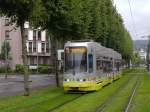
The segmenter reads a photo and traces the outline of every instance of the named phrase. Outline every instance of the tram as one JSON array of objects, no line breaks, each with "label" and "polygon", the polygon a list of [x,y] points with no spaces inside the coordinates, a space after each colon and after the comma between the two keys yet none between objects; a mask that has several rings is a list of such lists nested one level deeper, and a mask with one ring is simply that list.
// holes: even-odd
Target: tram
[{"label": "tram", "polygon": [[121,76],[121,66],[122,58],[121,54],[120,54],[112,49],[104,47],[99,43],[92,41],[69,41],[65,44],[64,49],[64,59],[65,59],[64,63],[64,67],[63,86],[65,91],[97,91],[106,85],[113,82],[113,80],[116,80],[120,78]]}]

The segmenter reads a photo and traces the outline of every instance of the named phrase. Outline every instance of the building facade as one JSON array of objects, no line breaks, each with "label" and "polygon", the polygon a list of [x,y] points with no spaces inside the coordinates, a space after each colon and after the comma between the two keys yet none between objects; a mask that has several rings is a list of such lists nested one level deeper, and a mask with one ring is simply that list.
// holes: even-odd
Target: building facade
[{"label": "building facade", "polygon": [[147,56],[146,51],[143,50],[145,49],[140,49],[138,52],[141,59],[146,60],[146,54]]},{"label": "building facade", "polygon": [[[27,51],[28,65],[31,66],[37,66],[40,64],[51,64],[50,57],[51,55],[50,50],[51,52],[50,42],[49,38],[47,36],[46,31],[42,31],[39,29],[34,29],[29,27],[29,22],[25,23],[25,27],[26,41]],[[21,33],[20,28],[16,28],[12,25],[9,25],[9,19],[4,17],[0,17],[0,52],[4,41],[10,42],[9,43],[11,48],[10,55],[11,55],[10,66],[13,69],[15,69],[16,64],[22,64],[22,44]]]},{"label": "building facade", "polygon": [[50,39],[47,37],[46,32],[47,31],[42,31],[39,29],[30,29],[30,28],[26,30],[26,32],[27,42],[26,40],[27,51],[28,65],[33,66],[38,66],[40,64],[44,64],[49,65],[51,64],[50,57],[51,55],[50,50],[51,52],[50,47]]},{"label": "building facade", "polygon": [[19,28],[15,28],[14,30],[14,26],[10,26],[9,23],[9,19],[4,17],[0,17],[0,51],[1,53],[1,48],[4,42],[5,41],[9,42],[11,48],[10,52],[11,60],[9,60],[10,63],[9,64],[12,69],[15,69],[16,64],[22,64],[22,52],[21,35],[20,30]]}]

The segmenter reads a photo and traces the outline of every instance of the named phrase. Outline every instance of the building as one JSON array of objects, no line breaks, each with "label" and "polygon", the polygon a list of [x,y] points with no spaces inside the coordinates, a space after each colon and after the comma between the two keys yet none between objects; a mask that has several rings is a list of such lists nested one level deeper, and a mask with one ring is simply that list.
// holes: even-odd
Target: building
[{"label": "building", "polygon": [[27,47],[27,51],[28,65],[33,66],[38,66],[40,64],[47,64],[47,65],[51,64],[50,57],[51,56],[50,49],[50,39],[47,37],[45,29],[44,31],[39,30],[41,29],[36,29],[28,28],[26,30],[27,41],[26,43]]},{"label": "building", "polygon": [[21,34],[19,28],[15,29],[14,28],[14,27],[9,25],[9,19],[4,17],[0,17],[0,51],[1,53],[1,48],[2,46],[4,41],[10,42],[9,43],[11,47],[10,54],[11,55],[10,66],[13,69],[15,69],[16,64],[22,64],[22,58],[21,54],[22,56],[21,39]]},{"label": "building", "polygon": [[146,51],[143,50],[145,49],[140,49],[138,52],[141,59],[146,60]]},{"label": "building", "polygon": [[[28,22],[26,22],[25,25],[25,32],[27,39],[26,38],[27,51],[28,65],[31,66],[36,66],[36,67],[40,64],[49,64],[51,63],[50,58],[51,55],[50,50],[50,41],[48,37],[47,36],[46,31],[42,31],[39,29],[34,29],[30,27]],[[22,64],[22,42],[20,28],[18,28],[14,29],[12,25],[11,27],[9,24],[9,19],[4,17],[0,17],[0,50],[4,41],[8,41],[10,44],[11,48],[10,55],[11,55],[10,66],[12,69],[15,69],[16,64]]]}]

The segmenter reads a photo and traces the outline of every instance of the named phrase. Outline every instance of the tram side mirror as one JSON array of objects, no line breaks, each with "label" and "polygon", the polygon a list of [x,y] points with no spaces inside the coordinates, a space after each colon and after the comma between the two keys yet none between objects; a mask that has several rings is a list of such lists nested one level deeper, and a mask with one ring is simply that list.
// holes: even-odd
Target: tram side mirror
[{"label": "tram side mirror", "polygon": [[89,73],[92,73],[93,71],[93,55],[91,54],[88,55],[89,68]]}]

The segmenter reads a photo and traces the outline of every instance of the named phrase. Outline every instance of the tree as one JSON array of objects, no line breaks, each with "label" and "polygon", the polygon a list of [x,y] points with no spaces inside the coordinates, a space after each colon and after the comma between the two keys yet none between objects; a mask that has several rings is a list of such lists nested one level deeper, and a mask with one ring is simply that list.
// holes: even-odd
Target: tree
[{"label": "tree", "polygon": [[[103,0],[99,1],[95,0],[53,0],[49,1],[45,0],[38,0],[40,4],[38,5],[42,10],[40,14],[38,15],[42,15],[44,16],[40,16],[38,22],[36,22],[36,25],[48,30],[51,35],[53,43],[56,43],[55,41],[58,40],[84,39],[87,38],[92,39],[100,43],[105,46],[113,49],[121,53],[124,59],[129,63],[130,59],[131,59],[133,50],[132,49],[132,42],[131,37],[125,27],[121,15],[117,12],[116,8],[113,4],[112,0]],[[56,50],[57,48],[56,44],[52,47]],[[35,18],[38,13],[34,13]],[[56,57],[55,55],[54,58]]]},{"label": "tree", "polygon": [[11,49],[10,46],[9,42],[4,41],[2,45],[1,50],[0,59],[4,60],[8,59],[11,59],[10,52]]},{"label": "tree", "polygon": [[9,42],[7,42],[6,39],[3,43],[1,50],[0,59],[5,60],[5,79],[7,79],[7,72],[9,65],[9,60],[11,59],[10,52],[11,48]]},{"label": "tree", "polygon": [[24,67],[24,83],[25,95],[29,96],[29,86],[28,81],[29,77],[28,75],[27,60],[26,51],[27,53],[26,48],[26,41],[24,29],[24,25],[25,21],[28,21],[33,7],[34,0],[0,0],[0,12],[1,12],[3,16],[9,17],[11,20],[11,22],[16,23],[16,26],[19,26],[21,30],[22,44],[22,56]]},{"label": "tree", "polygon": [[141,60],[139,54],[136,52],[134,52],[132,57],[132,61],[134,66],[137,67],[140,65]]},{"label": "tree", "polygon": [[[36,18],[36,21],[32,21],[33,25],[39,27],[39,26],[43,28],[41,29],[47,29],[50,35],[52,43],[51,45],[52,47],[52,56],[53,64],[55,67],[56,78],[57,86],[59,85],[58,79],[57,62],[56,55],[57,55],[56,51],[58,47],[58,41],[64,42],[67,38],[67,40],[75,39],[79,39],[82,37],[86,36],[87,34],[88,27],[87,16],[88,13],[86,12],[85,8],[88,9],[88,6],[84,3],[86,3],[85,1],[83,2],[80,0],[75,0],[77,1],[71,0],[53,0],[49,1],[45,0],[36,0],[39,1],[35,3],[37,3],[39,7],[38,9],[42,9],[42,11],[40,11],[40,15],[43,15],[37,18],[38,15],[36,7],[33,9],[33,13],[31,18]],[[84,13],[81,12],[84,11]]]}]

